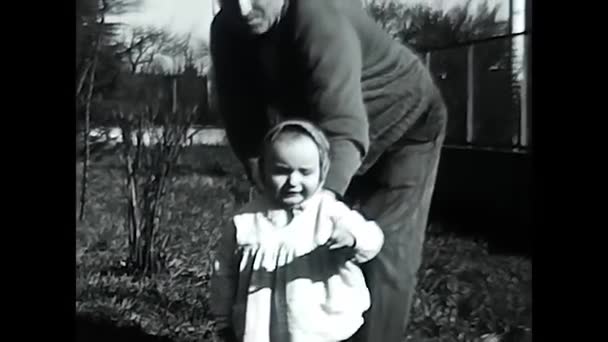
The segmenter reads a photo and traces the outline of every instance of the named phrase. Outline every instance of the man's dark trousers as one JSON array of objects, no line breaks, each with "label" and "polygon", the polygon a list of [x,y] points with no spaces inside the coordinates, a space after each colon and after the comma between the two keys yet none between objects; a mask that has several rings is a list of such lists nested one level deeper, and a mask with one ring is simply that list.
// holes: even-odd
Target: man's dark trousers
[{"label": "man's dark trousers", "polygon": [[350,341],[357,342],[403,342],[406,327],[408,322],[417,280],[416,276],[421,263],[424,240],[431,200],[434,189],[441,151],[445,135],[446,112],[443,104],[434,115],[440,115],[442,124],[437,127],[436,138],[429,141],[423,141],[403,138],[388,149],[371,169],[365,175],[354,177],[345,196],[345,200],[356,206],[367,218],[375,220],[385,233],[385,243],[378,256],[362,266],[371,294],[372,306],[365,316],[365,324]]}]

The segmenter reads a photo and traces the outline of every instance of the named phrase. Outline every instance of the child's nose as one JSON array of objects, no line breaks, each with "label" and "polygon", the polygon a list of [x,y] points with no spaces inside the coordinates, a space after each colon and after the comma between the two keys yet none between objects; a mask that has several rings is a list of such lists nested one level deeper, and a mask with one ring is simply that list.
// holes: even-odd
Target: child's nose
[{"label": "child's nose", "polygon": [[294,172],[290,174],[289,179],[289,184],[292,185],[298,185],[301,181],[301,176],[298,172]]}]

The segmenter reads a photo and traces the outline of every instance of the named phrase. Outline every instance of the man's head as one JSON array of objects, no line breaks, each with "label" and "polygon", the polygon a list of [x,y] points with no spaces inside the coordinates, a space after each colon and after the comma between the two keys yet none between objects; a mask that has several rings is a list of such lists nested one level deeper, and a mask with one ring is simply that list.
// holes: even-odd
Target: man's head
[{"label": "man's head", "polygon": [[326,138],[320,130],[307,122],[293,120],[281,123],[272,129],[268,134],[264,142],[260,167],[260,173],[263,181],[266,194],[280,205],[286,207],[292,207],[301,203],[310,197],[322,187],[329,168],[329,144]]},{"label": "man's head", "polygon": [[284,7],[288,0],[238,0],[239,4],[240,14],[246,25],[248,26],[252,33],[257,35],[265,33],[280,20]]}]

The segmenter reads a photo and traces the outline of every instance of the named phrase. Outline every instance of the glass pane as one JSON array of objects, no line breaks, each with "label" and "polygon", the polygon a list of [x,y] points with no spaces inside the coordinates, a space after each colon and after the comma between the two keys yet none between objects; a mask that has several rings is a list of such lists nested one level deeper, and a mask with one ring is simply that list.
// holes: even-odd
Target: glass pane
[{"label": "glass pane", "polygon": [[507,38],[476,44],[474,48],[474,64],[473,145],[495,147],[511,147],[517,145],[519,137],[520,99],[519,82],[516,78],[520,64],[513,63],[514,47],[514,39]]},{"label": "glass pane", "polygon": [[467,101],[467,47],[460,47],[452,49],[435,51],[431,53],[430,60],[430,69],[441,91],[448,108],[448,121],[445,144],[466,144],[466,123]]}]

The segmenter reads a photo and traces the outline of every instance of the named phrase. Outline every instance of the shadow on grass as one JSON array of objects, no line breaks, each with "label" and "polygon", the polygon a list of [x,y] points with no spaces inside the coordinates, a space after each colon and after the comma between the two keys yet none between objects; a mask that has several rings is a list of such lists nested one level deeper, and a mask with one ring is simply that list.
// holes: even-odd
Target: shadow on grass
[{"label": "shadow on grass", "polygon": [[95,319],[91,317],[81,316],[76,316],[76,342],[162,342],[174,342],[171,338],[156,336],[147,334],[137,327],[120,327],[108,320],[99,319]]},{"label": "shadow on grass", "polygon": [[501,255],[518,256],[528,258],[532,257],[531,227],[522,227],[512,219],[506,218],[499,220],[492,216],[483,212],[464,216],[457,217],[433,213],[429,218],[429,227],[426,233],[430,236],[454,235],[464,239],[469,239],[475,241],[485,241],[488,245],[488,252],[493,255]]}]

